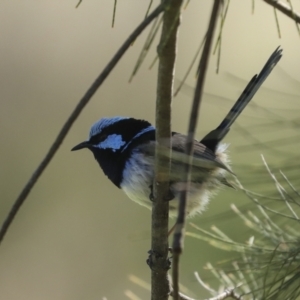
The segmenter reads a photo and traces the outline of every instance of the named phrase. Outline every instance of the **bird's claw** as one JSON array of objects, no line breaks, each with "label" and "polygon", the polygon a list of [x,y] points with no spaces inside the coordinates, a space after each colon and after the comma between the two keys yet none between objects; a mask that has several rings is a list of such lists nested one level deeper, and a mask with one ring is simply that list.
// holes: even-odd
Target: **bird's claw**
[{"label": "bird's claw", "polygon": [[[173,193],[172,193],[170,189],[169,188],[168,193],[169,194],[165,195],[164,200],[166,201],[170,201],[174,199],[175,197]],[[150,190],[149,198],[151,202],[154,202],[155,197],[154,199],[153,189],[153,185],[151,185],[149,186]]]}]

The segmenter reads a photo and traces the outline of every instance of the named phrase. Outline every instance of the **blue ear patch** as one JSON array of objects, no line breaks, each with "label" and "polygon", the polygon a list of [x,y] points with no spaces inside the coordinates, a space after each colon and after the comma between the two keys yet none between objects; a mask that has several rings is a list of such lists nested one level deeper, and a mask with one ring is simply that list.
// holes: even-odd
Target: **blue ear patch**
[{"label": "blue ear patch", "polygon": [[125,140],[124,142],[121,135],[115,134],[110,134],[112,135],[108,135],[106,139],[98,144],[98,145],[93,146],[101,149],[111,149],[114,153],[117,149],[118,151],[122,146],[126,144]]}]

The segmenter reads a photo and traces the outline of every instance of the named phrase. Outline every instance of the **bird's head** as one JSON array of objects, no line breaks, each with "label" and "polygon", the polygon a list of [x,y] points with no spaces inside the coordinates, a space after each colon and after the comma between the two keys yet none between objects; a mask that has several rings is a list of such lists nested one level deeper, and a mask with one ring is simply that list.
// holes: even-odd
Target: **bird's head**
[{"label": "bird's head", "polygon": [[74,151],[86,148],[92,151],[95,158],[104,172],[115,185],[119,187],[122,179],[123,170],[127,160],[130,156],[134,148],[141,143],[144,143],[149,141],[155,139],[155,128],[147,121],[124,117],[114,117],[110,118],[103,118],[98,121],[91,127],[88,139],[72,148],[71,150]]},{"label": "bird's head", "polygon": [[86,148],[90,149],[94,154],[100,151],[108,151],[114,153],[121,153],[125,151],[137,138],[150,131],[154,131],[154,127],[147,121],[124,117],[112,117],[110,118],[103,118],[94,123],[90,129],[89,138],[85,141],[75,146],[70,150],[74,151]]}]

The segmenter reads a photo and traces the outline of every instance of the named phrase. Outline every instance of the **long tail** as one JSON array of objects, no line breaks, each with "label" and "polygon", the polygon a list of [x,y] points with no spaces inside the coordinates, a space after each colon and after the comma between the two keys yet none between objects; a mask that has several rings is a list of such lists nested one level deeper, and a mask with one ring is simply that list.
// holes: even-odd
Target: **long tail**
[{"label": "long tail", "polygon": [[229,131],[231,126],[247,105],[251,100],[257,91],[268,76],[281,58],[282,56],[282,50],[279,46],[272,54],[264,66],[259,74],[254,76],[248,84],[229,112],[218,127],[212,131],[207,134],[200,142],[210,149],[215,152],[216,148],[218,144],[226,135]]}]

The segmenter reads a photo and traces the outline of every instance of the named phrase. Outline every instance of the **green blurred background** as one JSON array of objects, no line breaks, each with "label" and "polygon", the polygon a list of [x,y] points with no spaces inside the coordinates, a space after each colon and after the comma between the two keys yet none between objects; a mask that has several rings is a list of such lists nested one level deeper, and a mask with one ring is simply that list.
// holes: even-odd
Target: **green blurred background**
[{"label": "green blurred background", "polygon": [[[150,211],[133,203],[105,177],[89,151],[71,153],[69,149],[86,138],[91,124],[104,116],[122,115],[146,119],[154,123],[157,63],[152,70],[147,69],[155,57],[155,46],[150,52],[141,70],[129,85],[128,80],[146,36],[145,32],[133,45],[77,120],[56,156],[31,193],[14,222],[0,248],[0,299],[57,299],[126,299],[124,291],[130,289],[143,299],[149,299],[149,293],[129,281],[128,275],[133,274],[147,281],[150,277],[149,269],[145,262],[150,245]],[[111,28],[113,1],[85,1],[75,10],[76,1],[2,1],[0,8],[0,86],[1,190],[0,216],[2,222],[20,191],[46,152],[63,124],[81,97],[127,36],[144,17],[149,1],[118,1],[115,26]],[[297,130],[291,126],[282,131],[265,125],[269,117],[290,119],[298,117],[300,105],[298,101],[300,73],[300,42],[295,23],[278,12],[282,36],[279,40],[272,8],[261,1],[255,1],[255,13],[251,14],[251,1],[231,0],[222,38],[222,54],[219,76],[215,72],[217,59],[216,55],[211,58],[206,85],[206,92],[235,100],[248,80],[259,71],[269,56],[279,44],[284,50],[283,59],[253,101],[268,111],[251,106],[241,116],[226,140],[230,145],[233,168],[242,177],[255,165],[262,165],[260,156],[263,152],[270,163],[278,163],[287,155],[297,152],[297,142],[281,147],[274,145],[268,150],[261,146],[253,147],[254,138],[260,141],[295,137]],[[198,0],[190,3],[183,13],[178,54],[176,77],[182,78],[205,32],[212,1]],[[212,200],[208,211],[193,221],[206,228],[216,224],[232,237],[244,241],[250,236],[235,217],[218,217],[220,212],[229,210],[229,205],[233,202],[238,206],[250,201],[240,192],[225,190]],[[193,272],[197,270],[204,279],[209,279],[202,266],[208,261],[215,263],[226,255],[202,242],[187,238],[181,268],[181,282],[199,297],[208,296],[194,279]],[[216,126],[233,103],[223,98],[208,96],[203,101],[197,134],[199,138]],[[185,88],[173,102],[173,131],[186,132],[189,116],[192,92],[185,93]],[[187,79],[192,87],[195,81],[193,73]],[[245,146],[252,150],[246,152]]]}]

